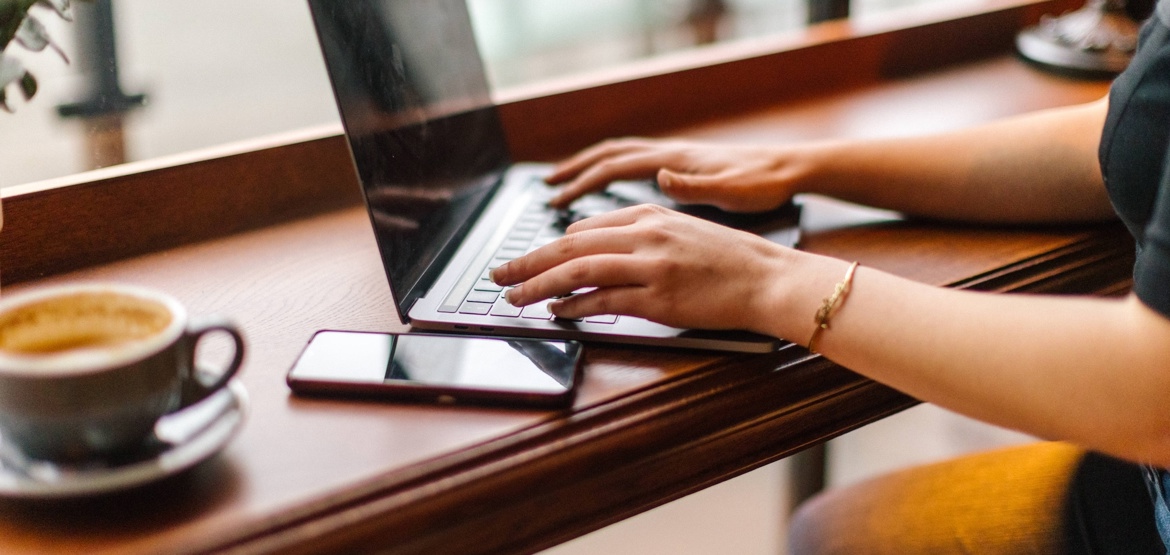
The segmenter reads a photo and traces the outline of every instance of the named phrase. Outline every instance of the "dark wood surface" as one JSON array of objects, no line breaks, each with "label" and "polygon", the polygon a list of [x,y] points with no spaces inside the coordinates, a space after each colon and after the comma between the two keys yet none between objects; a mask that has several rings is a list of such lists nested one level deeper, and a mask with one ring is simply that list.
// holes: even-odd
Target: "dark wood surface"
[{"label": "dark wood surface", "polygon": [[[0,501],[0,553],[186,553],[223,551],[278,553],[346,552],[378,549],[403,553],[521,552],[550,546],[753,469],[909,406],[915,401],[793,346],[770,355],[732,355],[599,345],[589,345],[585,383],[572,410],[563,412],[494,410],[296,398],[284,385],[284,374],[314,329],[399,330],[364,210],[348,208],[305,219],[17,284],[3,293],[62,281],[113,280],[157,287],[177,295],[195,314],[218,313],[233,317],[244,329],[250,347],[241,378],[250,395],[250,414],[242,433],[216,458],[177,478],[111,496],[51,503]],[[1133,250],[1122,228],[1112,225],[1077,228],[983,228],[891,220],[887,215],[809,196],[804,249],[846,258],[930,284],[996,291],[1114,294],[1126,290]],[[822,97],[787,101],[738,117],[677,129],[683,135],[723,140],[782,140],[922,132],[969,124],[1012,113],[1098,98],[1106,85],[1058,80],[1005,57],[924,75],[865,85]]]}]

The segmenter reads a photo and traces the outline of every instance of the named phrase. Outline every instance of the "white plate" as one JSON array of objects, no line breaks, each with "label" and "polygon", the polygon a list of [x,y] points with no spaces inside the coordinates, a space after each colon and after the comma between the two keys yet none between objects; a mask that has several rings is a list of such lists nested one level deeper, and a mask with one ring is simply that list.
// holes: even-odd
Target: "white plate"
[{"label": "white plate", "polygon": [[243,424],[247,408],[247,394],[242,384],[234,380],[224,388],[197,404],[162,418],[156,425],[155,432],[158,442],[149,452],[118,463],[98,462],[77,466],[64,466],[42,461],[21,465],[0,459],[0,496],[19,498],[58,498],[89,495],[119,490],[162,479],[192,467],[220,451],[236,434]]}]

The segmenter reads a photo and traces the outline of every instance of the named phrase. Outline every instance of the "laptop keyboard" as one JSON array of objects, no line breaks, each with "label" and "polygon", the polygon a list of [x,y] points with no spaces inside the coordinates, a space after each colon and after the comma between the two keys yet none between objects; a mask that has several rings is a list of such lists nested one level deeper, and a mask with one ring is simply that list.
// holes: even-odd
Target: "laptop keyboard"
[{"label": "laptop keyboard", "polygon": [[[562,236],[569,225],[581,219],[627,206],[628,202],[602,194],[588,196],[578,200],[570,210],[556,210],[546,204],[552,193],[541,191],[530,203],[519,216],[485,268],[479,270],[479,277],[457,308],[459,314],[483,315],[536,320],[551,320],[555,317],[548,311],[544,302],[524,307],[516,307],[508,303],[503,296],[506,289],[490,281],[490,271],[495,268],[551,242]],[[601,324],[615,324],[619,317],[615,315],[600,315],[587,317],[580,321]]]}]

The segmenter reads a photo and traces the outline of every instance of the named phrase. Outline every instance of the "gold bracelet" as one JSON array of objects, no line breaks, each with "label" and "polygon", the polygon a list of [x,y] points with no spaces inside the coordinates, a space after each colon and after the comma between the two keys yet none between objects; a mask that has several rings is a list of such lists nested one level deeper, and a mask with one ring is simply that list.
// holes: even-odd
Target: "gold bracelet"
[{"label": "gold bracelet", "polygon": [[851,288],[854,274],[860,263],[855,261],[849,267],[843,280],[835,286],[833,293],[824,299],[821,306],[813,318],[816,325],[806,347],[812,353],[816,353],[815,344],[822,331],[830,328],[830,319],[843,303]]}]

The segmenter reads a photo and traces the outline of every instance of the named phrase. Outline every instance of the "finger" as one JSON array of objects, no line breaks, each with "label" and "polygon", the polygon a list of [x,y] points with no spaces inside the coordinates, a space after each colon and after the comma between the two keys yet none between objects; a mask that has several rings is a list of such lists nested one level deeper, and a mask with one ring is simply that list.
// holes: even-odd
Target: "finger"
[{"label": "finger", "polygon": [[635,259],[627,254],[600,254],[573,259],[538,275],[507,291],[505,297],[509,303],[515,306],[524,306],[547,299],[566,295],[578,290],[595,287],[602,288],[640,284],[644,279],[643,272]]},{"label": "finger", "polygon": [[674,200],[686,204],[714,204],[726,196],[727,183],[734,178],[730,172],[702,175],[677,173],[663,167],[656,176],[661,191]]},{"label": "finger", "polygon": [[683,174],[664,169],[658,173],[659,188],[671,198],[683,204],[708,204],[729,212],[758,212],[776,208],[786,199],[760,194],[764,187],[761,183],[747,179],[743,174],[731,170],[709,175]]},{"label": "finger", "polygon": [[587,231],[622,227],[633,224],[640,220],[653,215],[665,213],[670,210],[660,206],[647,204],[623,208],[589,217],[569,225],[564,232],[567,236]]},{"label": "finger", "polygon": [[607,314],[644,316],[637,311],[643,304],[644,288],[640,286],[616,286],[599,289],[585,293],[553,301],[549,305],[549,311],[559,318],[568,319],[578,319],[590,316]]},{"label": "finger", "polygon": [[568,235],[498,267],[491,271],[490,276],[495,283],[502,286],[514,285],[523,282],[552,268],[575,258],[597,254],[614,253],[630,253],[631,243],[612,230],[599,229],[589,233],[579,233]]},{"label": "finger", "polygon": [[635,152],[602,159],[586,169],[565,185],[549,202],[551,206],[559,208],[567,207],[572,201],[584,195],[604,189],[608,184],[616,180],[652,178],[660,168],[668,165],[674,154],[659,150],[641,150]]},{"label": "finger", "polygon": [[552,184],[558,184],[574,177],[603,159],[628,153],[647,146],[648,142],[644,140],[627,138],[607,140],[594,145],[583,150],[556,165],[551,174],[545,178],[546,182]]}]

